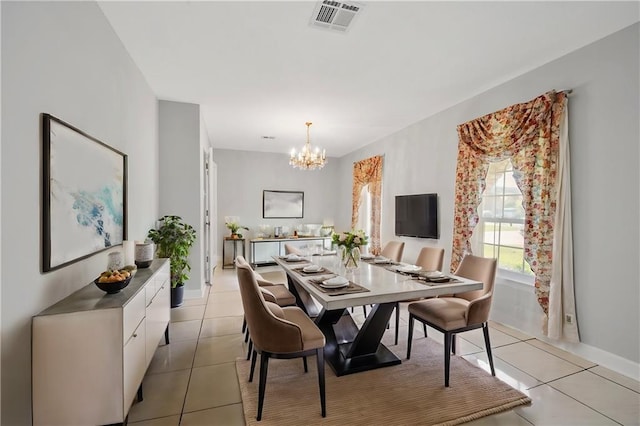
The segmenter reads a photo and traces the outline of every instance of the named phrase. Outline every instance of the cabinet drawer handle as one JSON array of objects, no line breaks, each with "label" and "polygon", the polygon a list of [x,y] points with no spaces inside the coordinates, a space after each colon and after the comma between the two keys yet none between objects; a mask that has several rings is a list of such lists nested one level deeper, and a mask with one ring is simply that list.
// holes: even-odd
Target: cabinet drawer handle
[{"label": "cabinet drawer handle", "polygon": [[138,336],[137,335],[135,332],[133,335],[134,338]]}]

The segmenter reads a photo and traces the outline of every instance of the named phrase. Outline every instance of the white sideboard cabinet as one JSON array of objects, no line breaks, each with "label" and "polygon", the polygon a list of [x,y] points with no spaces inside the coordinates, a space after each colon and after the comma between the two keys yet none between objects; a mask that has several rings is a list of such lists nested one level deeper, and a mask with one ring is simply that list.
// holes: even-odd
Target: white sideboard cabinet
[{"label": "white sideboard cabinet", "polygon": [[330,250],[332,239],[331,237],[298,237],[296,238],[270,238],[254,239],[250,240],[250,252],[251,258],[250,262],[253,267],[269,265],[275,265],[272,256],[281,256],[285,254],[285,244],[288,244],[303,251],[307,250],[309,247],[318,248],[322,250]]},{"label": "white sideboard cabinet", "polygon": [[116,294],[107,294],[91,283],[35,316],[32,322],[32,397],[33,425],[102,425],[126,422],[127,415],[157,346],[164,335],[168,339],[168,326],[170,319],[170,265],[168,259],[155,259],[149,268],[138,269],[128,286]]}]

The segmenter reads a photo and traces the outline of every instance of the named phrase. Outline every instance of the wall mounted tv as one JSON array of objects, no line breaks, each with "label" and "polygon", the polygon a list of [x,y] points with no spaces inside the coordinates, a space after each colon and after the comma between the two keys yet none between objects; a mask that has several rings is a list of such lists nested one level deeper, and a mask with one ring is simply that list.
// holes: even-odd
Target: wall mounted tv
[{"label": "wall mounted tv", "polygon": [[429,194],[405,195],[399,195],[395,197],[395,235],[400,236],[439,239],[438,195],[434,193]]}]

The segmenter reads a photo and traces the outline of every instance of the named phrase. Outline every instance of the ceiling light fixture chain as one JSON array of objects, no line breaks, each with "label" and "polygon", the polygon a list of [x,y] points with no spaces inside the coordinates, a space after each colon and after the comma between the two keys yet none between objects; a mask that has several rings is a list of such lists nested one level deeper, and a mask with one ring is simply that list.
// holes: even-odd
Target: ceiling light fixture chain
[{"label": "ceiling light fixture chain", "polygon": [[314,150],[311,149],[310,140],[310,130],[311,122],[306,122],[307,130],[307,140],[302,150],[297,155],[295,149],[292,149],[289,164],[295,168],[298,168],[302,170],[314,170],[323,168],[326,163],[326,157],[324,148],[321,153],[320,150],[317,146]]}]

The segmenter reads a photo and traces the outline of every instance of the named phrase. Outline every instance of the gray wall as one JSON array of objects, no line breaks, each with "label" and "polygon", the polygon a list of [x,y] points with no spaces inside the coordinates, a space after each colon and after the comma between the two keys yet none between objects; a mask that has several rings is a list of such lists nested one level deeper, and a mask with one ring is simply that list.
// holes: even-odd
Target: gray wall
[{"label": "gray wall", "polygon": [[30,338],[31,316],[92,281],[107,265],[107,251],[56,271],[44,274],[40,272],[40,195],[41,155],[40,113],[50,113],[129,155],[129,235],[131,239],[143,239],[158,215],[157,100],[96,4],[85,2],[2,2],[2,88],[2,163],[1,167],[2,291],[2,391],[1,424],[6,425],[31,425],[31,406],[30,383],[31,373]]},{"label": "gray wall", "polygon": [[[217,253],[221,257],[222,249],[222,238],[231,232],[224,225],[225,216],[239,216],[242,225],[249,227],[251,231],[242,233],[247,239],[252,238],[258,230],[258,225],[264,224],[272,226],[291,226],[299,224],[321,224],[326,220],[333,221],[338,212],[336,196],[341,190],[340,185],[347,186],[351,192],[351,180],[342,183],[338,178],[338,161],[331,157],[323,169],[310,171],[302,171],[288,166],[289,156],[282,154],[214,149],[214,160],[217,165],[218,191],[217,203],[218,207],[218,246]],[[304,219],[262,219],[262,202],[263,190],[304,191]],[[247,256],[249,250],[247,245]]]},{"label": "gray wall", "polygon": [[199,105],[193,104],[169,101],[159,101],[160,177],[160,216],[167,215],[177,215],[196,229],[197,239],[190,252],[189,260],[191,267],[190,277],[185,284],[185,295],[190,294],[200,293],[203,287],[202,238],[203,225],[202,214],[202,194],[203,190],[200,109]]},{"label": "gray wall", "polygon": [[[549,90],[574,89],[569,101],[569,132],[571,151],[575,286],[578,322],[583,345],[577,349],[588,355],[615,362],[617,368],[630,374],[640,361],[640,288],[638,281],[640,194],[639,136],[639,24],[635,25],[583,48],[356,151],[340,159],[340,181],[347,182],[351,179],[351,163],[376,154],[385,154],[382,217],[382,242],[394,239],[394,195],[436,191],[440,195],[441,239],[437,241],[411,238],[399,238],[406,242],[405,260],[415,259],[421,245],[437,245],[446,248],[445,264],[449,264],[452,240],[453,195],[458,142],[456,125],[516,103],[527,101]],[[497,289],[492,314],[493,318],[539,335],[541,311],[535,302],[532,288],[502,281]],[[349,226],[351,191],[342,190],[340,196],[339,225]],[[619,356],[607,358],[603,351]]]}]

